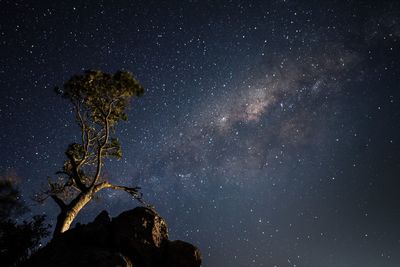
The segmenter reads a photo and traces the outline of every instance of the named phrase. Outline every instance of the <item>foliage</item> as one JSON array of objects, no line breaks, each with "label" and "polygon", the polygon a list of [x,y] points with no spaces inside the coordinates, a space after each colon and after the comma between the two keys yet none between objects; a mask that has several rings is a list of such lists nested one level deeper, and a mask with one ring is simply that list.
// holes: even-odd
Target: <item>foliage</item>
[{"label": "foliage", "polygon": [[24,214],[29,210],[23,202],[18,189],[15,184],[15,179],[11,176],[0,177],[0,258],[1,266],[14,266],[28,258],[38,247],[41,239],[49,234],[48,230],[50,226],[45,224],[45,215],[40,215],[34,216],[31,221],[24,221],[20,224],[17,223],[16,217]]},{"label": "foliage", "polygon": [[27,209],[22,200],[19,193],[18,189],[14,186],[17,180],[16,174],[9,174],[0,177],[0,221],[3,221],[9,218],[22,214],[27,211]]}]

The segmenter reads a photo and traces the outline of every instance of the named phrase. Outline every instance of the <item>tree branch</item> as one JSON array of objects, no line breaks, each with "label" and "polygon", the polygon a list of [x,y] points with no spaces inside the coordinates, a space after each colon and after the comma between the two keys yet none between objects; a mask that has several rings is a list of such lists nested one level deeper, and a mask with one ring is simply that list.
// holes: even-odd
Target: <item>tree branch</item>
[{"label": "tree branch", "polygon": [[57,196],[53,194],[50,195],[50,196],[56,203],[60,208],[62,210],[64,210],[66,207],[66,205],[62,199]]},{"label": "tree branch", "polygon": [[85,134],[84,136],[85,130],[85,125],[82,115],[81,115],[79,102],[75,103],[77,104],[74,103],[75,108],[77,116],[78,117],[81,128],[81,133],[82,145],[85,146]]},{"label": "tree branch", "polygon": [[102,151],[105,145],[107,144],[109,136],[109,117],[111,114],[112,110],[112,106],[114,102],[113,100],[110,104],[108,112],[106,116],[105,115],[104,124],[105,132],[103,144],[102,142],[101,146],[99,141],[98,140],[97,162],[96,173],[90,187],[93,187],[97,182],[100,176],[101,169],[102,155]]},{"label": "tree branch", "polygon": [[127,192],[129,194],[135,199],[141,203],[146,206],[151,206],[144,202],[143,198],[143,194],[138,190],[142,189],[139,187],[129,187],[117,185],[112,184],[108,182],[103,182],[98,184],[93,188],[93,192],[94,194],[100,191],[101,190],[109,188],[115,190],[119,190]]},{"label": "tree branch", "polygon": [[73,175],[72,173],[72,178],[75,183],[79,189],[83,192],[87,190],[87,187],[83,184],[80,176],[78,170],[79,165],[77,165],[73,156],[67,154],[67,156],[71,163],[72,167]]},{"label": "tree branch", "polygon": [[81,109],[79,103],[79,101],[76,105],[74,102],[74,105],[76,109],[77,116],[79,120],[79,123],[81,127],[81,137],[82,145],[84,149],[84,154],[81,159],[77,165],[78,174],[79,172],[79,168],[84,164],[88,157],[90,142],[91,142],[90,137],[90,128],[88,125],[87,120],[85,123],[85,120],[81,113]]}]

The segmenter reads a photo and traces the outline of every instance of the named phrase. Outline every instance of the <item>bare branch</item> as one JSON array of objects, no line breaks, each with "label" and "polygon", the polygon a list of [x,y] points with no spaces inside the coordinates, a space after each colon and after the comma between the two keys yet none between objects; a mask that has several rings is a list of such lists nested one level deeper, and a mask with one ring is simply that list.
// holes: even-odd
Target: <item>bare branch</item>
[{"label": "bare branch", "polygon": [[139,190],[142,188],[138,187],[129,187],[117,185],[112,184],[106,181],[96,185],[93,189],[94,194],[100,191],[101,190],[109,188],[115,190],[121,190],[126,192],[132,196],[135,199],[141,203],[146,206],[151,207],[151,206],[146,203],[145,202],[143,199],[143,195]]}]

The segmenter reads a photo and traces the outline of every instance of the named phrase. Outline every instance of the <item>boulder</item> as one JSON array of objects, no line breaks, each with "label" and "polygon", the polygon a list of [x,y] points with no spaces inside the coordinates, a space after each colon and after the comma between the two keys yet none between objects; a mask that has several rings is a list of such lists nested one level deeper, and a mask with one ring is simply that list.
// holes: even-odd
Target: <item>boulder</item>
[{"label": "boulder", "polygon": [[164,258],[164,267],[197,267],[201,265],[201,254],[198,248],[189,243],[179,240],[174,241],[169,241],[165,248],[164,253],[165,253]]},{"label": "boulder", "polygon": [[201,263],[201,255],[199,250],[191,244],[181,241],[168,241],[168,230],[166,221],[156,212],[151,208],[139,207],[132,210],[125,211],[116,217],[111,219],[106,211],[101,212],[92,223],[84,225],[79,224],[51,241],[42,249],[37,252],[26,262],[21,266],[39,266],[43,267],[50,266],[65,267],[69,266],[86,267],[90,266],[113,267],[199,267]]}]

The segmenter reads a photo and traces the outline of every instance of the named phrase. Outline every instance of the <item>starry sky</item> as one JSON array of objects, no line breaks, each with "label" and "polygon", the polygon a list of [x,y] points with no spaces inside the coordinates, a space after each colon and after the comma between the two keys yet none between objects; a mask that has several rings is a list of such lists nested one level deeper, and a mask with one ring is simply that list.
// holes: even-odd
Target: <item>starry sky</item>
[{"label": "starry sky", "polygon": [[[52,224],[59,210],[51,201],[39,206],[29,199],[46,185],[47,178],[62,167],[66,145],[77,140],[79,133],[70,104],[53,93],[53,86],[62,84],[73,75],[91,68],[111,72],[123,69],[133,72],[146,90],[144,96],[133,101],[127,122],[122,122],[116,130],[124,151],[123,160],[107,162],[105,173],[113,183],[142,186],[145,197],[168,222],[171,239],[182,239],[197,245],[203,253],[203,266],[319,266],[400,266],[400,88],[400,5],[398,1],[294,1],[290,0],[260,1],[110,1],[17,1],[0,0],[0,174],[16,173],[19,177],[22,194],[34,213],[45,213]],[[101,209],[106,209],[114,216],[139,204],[122,192],[107,191],[85,208],[78,218],[79,222],[89,222]]]}]

